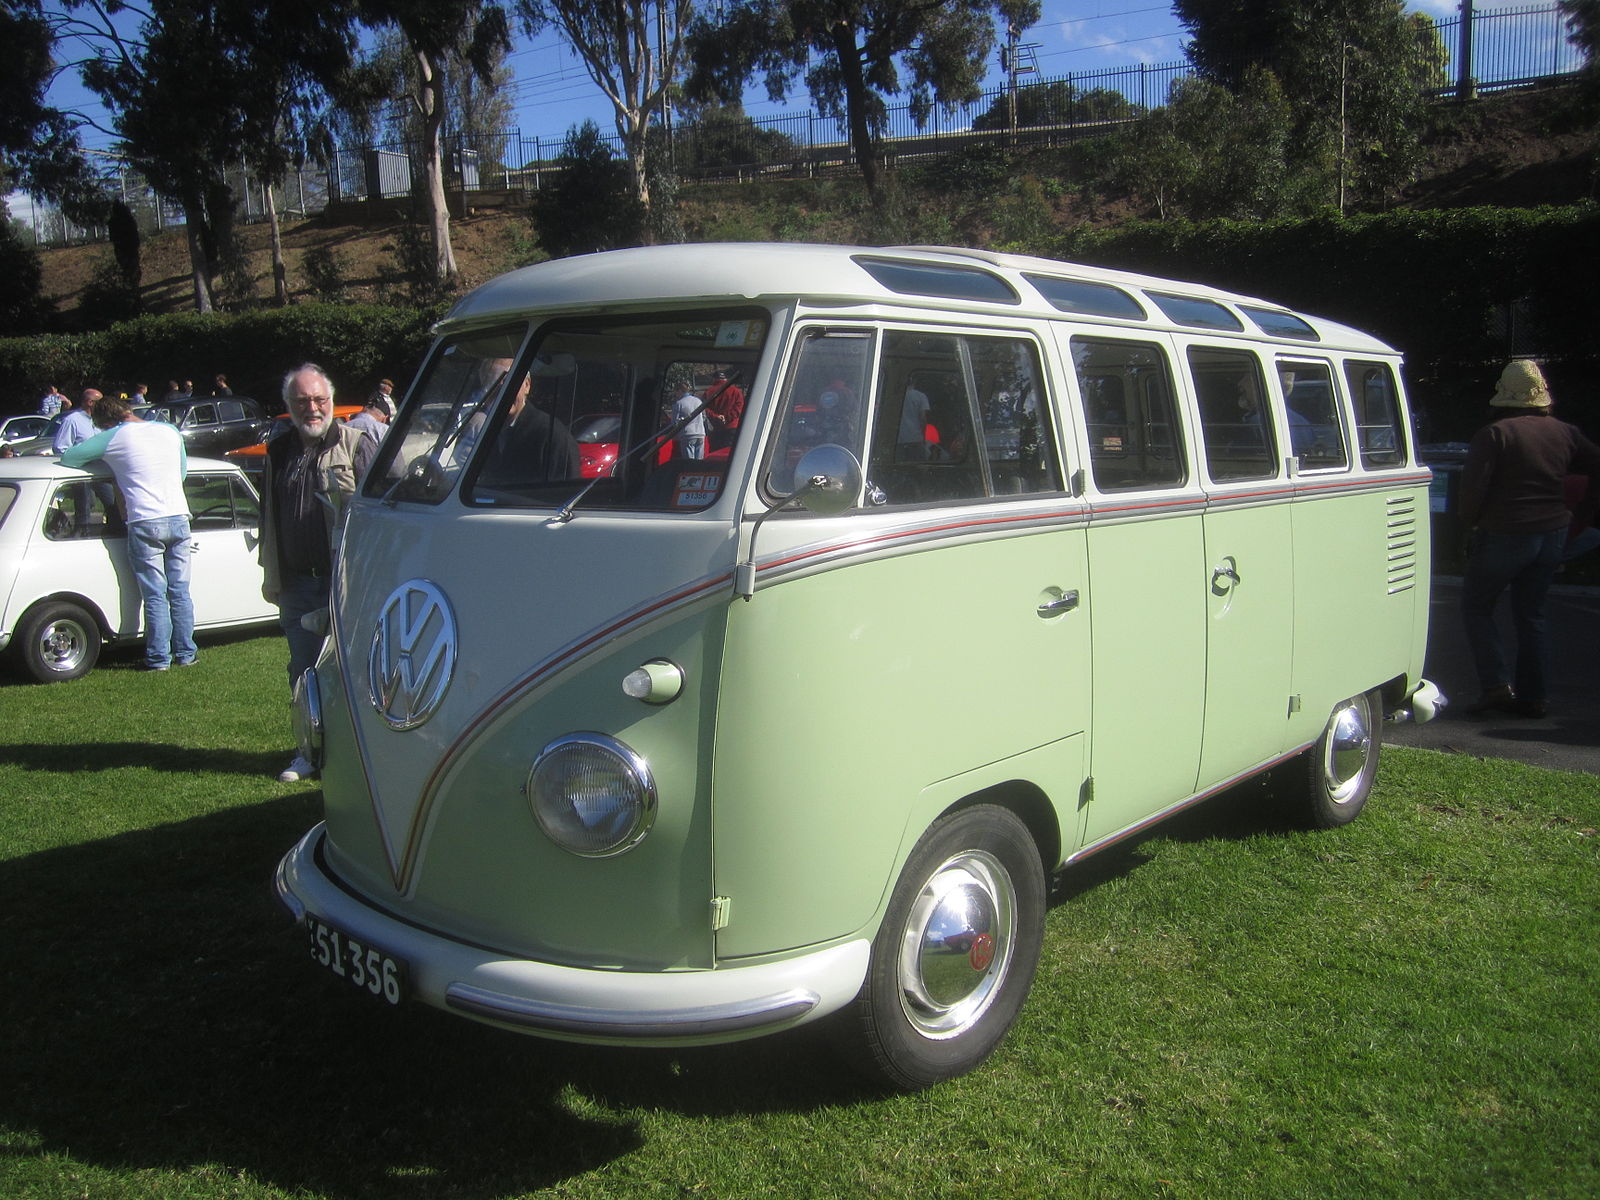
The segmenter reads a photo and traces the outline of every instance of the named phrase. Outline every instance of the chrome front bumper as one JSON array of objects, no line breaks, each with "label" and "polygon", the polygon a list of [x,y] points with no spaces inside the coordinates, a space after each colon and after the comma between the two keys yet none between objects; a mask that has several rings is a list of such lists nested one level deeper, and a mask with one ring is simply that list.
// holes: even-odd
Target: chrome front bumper
[{"label": "chrome front bumper", "polygon": [[733,1041],[817,1019],[848,1004],[858,993],[867,972],[870,942],[860,939],[775,962],[701,970],[638,972],[576,968],[510,957],[409,924],[357,899],[329,876],[319,854],[326,828],[318,824],[281,861],[276,873],[276,896],[298,923],[308,912],[407,963],[410,996],[433,1006],[518,1031],[565,1040],[612,1044],[679,1045]]}]

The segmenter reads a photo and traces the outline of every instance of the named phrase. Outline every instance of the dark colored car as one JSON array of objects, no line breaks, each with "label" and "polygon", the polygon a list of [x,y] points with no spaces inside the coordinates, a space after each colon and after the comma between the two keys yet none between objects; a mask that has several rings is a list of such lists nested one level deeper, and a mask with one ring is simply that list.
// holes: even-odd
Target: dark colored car
[{"label": "dark colored car", "polygon": [[50,418],[42,415],[29,414],[6,417],[0,420],[0,442],[13,443],[38,437],[46,431],[50,424]]},{"label": "dark colored car", "polygon": [[189,455],[220,456],[231,450],[258,442],[271,423],[255,400],[245,397],[230,397],[165,401],[135,409],[135,414],[142,419],[164,421],[177,427],[183,436]]}]

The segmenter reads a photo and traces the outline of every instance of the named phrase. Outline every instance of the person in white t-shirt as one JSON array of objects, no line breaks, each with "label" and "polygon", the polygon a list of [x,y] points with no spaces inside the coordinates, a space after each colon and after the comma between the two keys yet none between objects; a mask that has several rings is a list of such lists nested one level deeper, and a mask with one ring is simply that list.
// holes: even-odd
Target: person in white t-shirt
[{"label": "person in white t-shirt", "polygon": [[163,671],[171,665],[190,666],[197,662],[190,580],[190,514],[183,483],[187,473],[186,448],[177,428],[164,422],[146,422],[134,417],[126,397],[102,397],[94,403],[94,423],[102,432],[61,452],[62,464],[82,468],[99,459],[111,469],[123,498],[128,534],[128,552],[142,596],[146,639],[144,670]]},{"label": "person in white t-shirt", "polygon": [[674,423],[682,422],[676,435],[676,449],[679,457],[695,460],[705,459],[710,424],[705,414],[705,402],[692,390],[688,390],[675,401],[672,413]]}]

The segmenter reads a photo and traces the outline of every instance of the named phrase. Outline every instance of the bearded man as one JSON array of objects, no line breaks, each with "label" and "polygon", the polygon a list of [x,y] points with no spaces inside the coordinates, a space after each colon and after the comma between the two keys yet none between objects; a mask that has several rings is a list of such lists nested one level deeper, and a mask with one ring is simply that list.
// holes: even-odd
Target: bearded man
[{"label": "bearded man", "polygon": [[[260,548],[264,598],[279,607],[279,623],[289,643],[288,675],[291,695],[302,673],[315,664],[326,632],[332,577],[345,507],[375,455],[376,444],[358,429],[333,419],[334,387],[325,371],[308,362],[285,375],[282,394],[292,425],[268,442],[264,468],[262,538]],[[314,767],[298,754],[278,778],[289,783],[314,777]]]}]

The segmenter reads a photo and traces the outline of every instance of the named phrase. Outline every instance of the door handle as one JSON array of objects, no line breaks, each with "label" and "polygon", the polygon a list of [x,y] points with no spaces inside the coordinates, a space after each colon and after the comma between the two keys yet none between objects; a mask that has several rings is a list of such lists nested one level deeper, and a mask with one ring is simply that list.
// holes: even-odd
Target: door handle
[{"label": "door handle", "polygon": [[[1080,596],[1078,590],[1074,589],[1062,592],[1053,598],[1039,603],[1037,613],[1042,619],[1060,615],[1066,612],[1074,610],[1079,604]],[[1055,593],[1058,589],[1051,588],[1048,593]]]},{"label": "door handle", "polygon": [[1234,558],[1228,557],[1214,567],[1211,579],[1211,586],[1214,593],[1220,595],[1239,585],[1240,579]]}]

